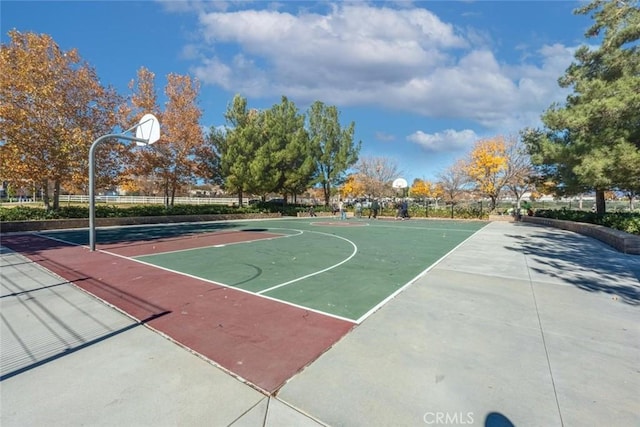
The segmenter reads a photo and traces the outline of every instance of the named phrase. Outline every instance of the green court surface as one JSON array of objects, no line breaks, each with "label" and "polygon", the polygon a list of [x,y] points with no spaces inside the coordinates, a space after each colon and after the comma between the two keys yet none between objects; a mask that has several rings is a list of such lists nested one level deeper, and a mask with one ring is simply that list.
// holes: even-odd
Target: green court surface
[{"label": "green court surface", "polygon": [[[199,233],[222,231],[257,231],[279,235],[273,238],[166,252],[157,254],[135,256],[135,260],[180,273],[189,275],[356,322],[360,322],[398,291],[418,277],[454,248],[484,226],[487,222],[477,221],[409,220],[405,221],[354,219],[342,221],[331,218],[306,218],[302,219],[286,219],[144,226],[99,229],[97,234],[98,250],[100,245],[146,241],[165,238],[187,237]],[[85,230],[42,233],[55,238],[85,245],[88,237]]]}]

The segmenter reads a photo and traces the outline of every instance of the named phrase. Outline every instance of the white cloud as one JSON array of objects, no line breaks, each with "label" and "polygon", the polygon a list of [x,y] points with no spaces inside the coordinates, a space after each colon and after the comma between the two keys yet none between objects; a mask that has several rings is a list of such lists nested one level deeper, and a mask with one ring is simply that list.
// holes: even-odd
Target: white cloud
[{"label": "white cloud", "polygon": [[395,140],[396,139],[395,135],[380,131],[377,131],[374,136],[376,140],[384,142],[390,142]]},{"label": "white cloud", "polygon": [[422,131],[418,131],[406,137],[406,139],[419,145],[429,152],[445,152],[464,151],[470,148],[479,138],[477,134],[472,130],[466,129],[461,131],[457,131],[452,129],[448,129],[444,131],[431,134],[427,134]]},{"label": "white cloud", "polygon": [[209,43],[237,43],[246,54],[254,55],[264,61],[264,69],[270,73],[272,91],[277,94],[284,88],[297,87],[300,91],[311,90],[319,86],[330,86],[344,89],[353,87],[354,82],[363,91],[374,85],[388,86],[400,83],[426,67],[432,67],[446,59],[439,49],[465,46],[465,40],[455,34],[452,26],[441,22],[436,16],[424,9],[399,10],[371,7],[365,4],[351,4],[334,6],[331,12],[325,15],[304,12],[298,15],[270,10],[246,10],[227,13],[202,13],[200,19],[204,39]]},{"label": "white cloud", "polygon": [[[286,95],[297,103],[310,103],[317,100],[342,107],[365,105],[410,112],[433,118],[466,119],[488,129],[515,129],[538,121],[540,113],[554,101],[562,101],[567,93],[557,88],[557,79],[571,62],[572,50],[562,45],[543,46],[539,51],[527,56],[527,63],[509,64],[498,60],[490,47],[490,36],[483,31],[468,28],[462,32],[424,8],[426,3],[404,8],[379,7],[365,2],[326,4],[329,10],[323,14],[302,10],[296,13],[273,9],[200,12],[200,29],[204,45],[200,56],[213,47],[216,57],[210,55],[192,70],[203,83],[215,85],[248,97],[265,97]],[[196,57],[191,46],[185,53]],[[229,46],[240,53],[229,54]]]}]

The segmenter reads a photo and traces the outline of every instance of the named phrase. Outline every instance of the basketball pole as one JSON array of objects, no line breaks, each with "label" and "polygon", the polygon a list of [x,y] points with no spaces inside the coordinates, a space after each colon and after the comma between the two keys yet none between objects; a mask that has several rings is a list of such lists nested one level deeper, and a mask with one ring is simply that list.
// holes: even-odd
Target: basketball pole
[{"label": "basketball pole", "polygon": [[142,143],[146,145],[148,141],[147,139],[143,139],[122,134],[108,134],[100,137],[93,142],[90,149],[89,158],[89,239],[90,251],[95,251],[96,232],[95,227],[95,150],[100,143],[110,138],[120,139]]}]

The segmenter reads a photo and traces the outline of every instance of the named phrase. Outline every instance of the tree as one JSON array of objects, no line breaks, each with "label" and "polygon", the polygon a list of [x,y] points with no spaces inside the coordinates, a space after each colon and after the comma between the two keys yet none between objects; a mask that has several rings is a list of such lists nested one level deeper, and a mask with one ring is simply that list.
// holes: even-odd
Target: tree
[{"label": "tree", "polygon": [[332,186],[340,185],[343,181],[348,169],[356,163],[361,146],[361,142],[355,143],[353,139],[355,125],[352,121],[345,129],[341,127],[339,120],[339,112],[335,106],[325,106],[321,101],[317,101],[312,104],[307,113],[308,123],[308,133],[310,141],[312,155],[316,162],[317,182],[321,184],[324,191],[324,200],[325,206],[329,205]]},{"label": "tree", "polygon": [[[534,172],[534,184],[537,190],[547,194],[552,193],[556,197],[563,197],[585,192],[588,188],[582,184],[580,184],[577,176],[573,171],[574,163],[569,159],[560,162],[559,148],[564,145],[569,143],[567,135],[554,135],[551,131],[545,130],[526,128],[521,133],[522,140],[525,144],[530,155]],[[562,143],[558,142],[550,143],[550,140],[559,138],[566,139]]]},{"label": "tree", "polygon": [[427,180],[421,179],[415,179],[411,187],[410,192],[411,197],[420,197],[426,199],[431,199],[435,201],[436,207],[438,203],[438,199],[442,198],[444,194],[442,183],[435,183]]},{"label": "tree", "polygon": [[412,197],[426,199],[430,197],[431,191],[432,183],[423,179],[415,178],[410,188],[409,193]]},{"label": "tree", "polygon": [[495,209],[496,203],[501,191],[507,182],[507,166],[508,164],[505,140],[501,137],[494,138],[477,141],[471,153],[469,160],[465,165],[465,171],[472,181],[475,183],[477,191],[491,199],[491,210]]},{"label": "tree", "polygon": [[197,104],[197,99],[199,92],[199,82],[186,75],[171,74],[167,75],[167,83],[165,91],[168,100],[165,106],[163,117],[164,138],[160,140],[155,148],[161,153],[161,168],[159,168],[159,174],[163,179],[165,191],[165,198],[170,197],[170,205],[173,207],[176,191],[185,184],[193,180],[196,170],[196,164],[194,160],[196,150],[203,145],[203,134],[200,127],[199,122],[202,113]]},{"label": "tree", "polygon": [[342,198],[355,197],[362,197],[365,193],[365,188],[363,184],[360,180],[360,176],[356,174],[352,174],[347,177],[344,184],[340,190],[340,194]]},{"label": "tree", "polygon": [[517,137],[511,136],[505,140],[506,172],[505,185],[514,196],[516,198],[517,208],[520,208],[520,202],[524,193],[534,189],[535,175],[530,156],[524,143]]},{"label": "tree", "polygon": [[221,174],[224,178],[224,186],[226,190],[238,194],[238,202],[241,207],[244,191],[258,187],[252,180],[252,173],[249,166],[253,160],[262,138],[262,128],[263,114],[256,110],[248,110],[247,105],[247,100],[239,95],[235,95],[232,101],[228,106],[225,115],[226,124],[224,131],[212,129],[208,136],[208,143],[220,158],[220,168]]},{"label": "tree", "polygon": [[438,207],[438,200],[443,198],[444,196],[444,188],[441,182],[437,182],[431,186],[431,191],[429,197],[433,199],[435,202],[435,206]]},{"label": "tree", "polygon": [[[3,142],[0,148],[0,160],[2,164],[2,178],[15,184],[30,182],[41,191],[47,209],[58,209],[60,192],[63,185],[82,187],[88,180],[88,155],[91,142],[100,136],[110,132],[116,121],[115,108],[119,101],[117,93],[111,88],[102,87],[95,71],[89,64],[82,60],[77,50],[62,51],[51,36],[45,34],[23,33],[13,30],[9,32],[10,42],[0,47],[0,67],[3,75],[0,82],[0,132]],[[99,154],[101,158],[110,158],[110,148],[105,148]],[[118,167],[113,162],[111,172]],[[114,176],[104,172],[103,177]],[[53,190],[53,196],[51,201],[50,186]]]},{"label": "tree", "polygon": [[623,192],[629,201],[629,210],[634,211],[634,200],[640,193],[640,150],[634,150],[633,147],[629,147],[629,142],[623,142],[613,149],[614,163],[618,166],[615,171],[614,181],[619,183],[619,187]]},{"label": "tree", "polygon": [[392,193],[391,187],[392,181],[401,175],[397,164],[394,160],[384,157],[361,157],[358,161],[355,167],[360,181],[364,187],[364,194],[374,197],[378,197]]},{"label": "tree", "polygon": [[264,112],[264,119],[262,123],[264,139],[259,142],[259,146],[252,161],[250,166],[253,177],[253,181],[261,186],[260,193],[279,192],[283,194],[285,202],[288,195],[295,196],[305,190],[312,182],[316,164],[313,158],[306,131],[304,127],[305,117],[299,113],[294,103],[283,96],[280,103],[273,106],[268,110]]},{"label": "tree", "polygon": [[173,206],[176,193],[195,178],[198,168],[196,157],[198,150],[202,150],[204,145],[204,136],[199,124],[202,113],[198,106],[199,82],[187,75],[168,74],[165,89],[166,101],[164,111],[160,111],[157,101],[154,73],[143,67],[138,72],[137,86],[133,80],[128,86],[134,92],[128,103],[121,106],[119,113],[129,121],[151,111],[158,118],[162,129],[160,140],[151,148],[138,150],[137,161],[128,171],[130,181],[136,181],[138,176],[147,176],[158,185],[163,193],[166,206]]},{"label": "tree", "polygon": [[[584,189],[593,189],[596,193],[596,210],[600,215],[605,213],[604,193],[608,189],[622,189],[640,180],[640,165],[638,153],[640,145],[640,48],[637,43],[640,38],[640,11],[637,0],[615,1],[594,0],[574,12],[583,15],[591,14],[594,22],[584,35],[588,38],[602,38],[599,47],[592,49],[584,44],[576,52],[574,61],[559,80],[560,87],[573,89],[564,105],[553,104],[542,116],[544,131],[526,131],[526,141],[536,161],[551,167],[550,171],[561,181],[563,190],[574,194]],[[622,176],[627,176],[623,171],[630,171],[631,182]]]},{"label": "tree", "polygon": [[[123,102],[118,111],[121,123],[137,123],[145,113],[154,114],[162,127],[163,121],[163,116],[158,103],[155,82],[155,74],[146,68],[142,66],[137,72],[137,80],[131,80],[128,86],[131,92],[127,100]],[[161,187],[155,174],[155,167],[160,164],[160,153],[153,148],[144,148],[133,151],[131,160],[123,172],[124,180],[122,187],[126,190],[146,193],[159,191]],[[166,137],[161,131],[161,138]]]},{"label": "tree", "polygon": [[224,181],[222,173],[222,160],[220,156],[220,147],[224,146],[226,135],[224,129],[212,127],[209,132],[205,137],[202,145],[196,149],[195,155],[196,167],[196,173],[198,177],[204,179],[205,182],[217,185],[222,185]]},{"label": "tree", "polygon": [[130,195],[134,195],[153,196],[157,188],[156,183],[147,176],[127,176],[127,178],[123,180],[121,186],[120,184],[119,189],[123,194]]},{"label": "tree", "polygon": [[454,215],[454,207],[458,202],[460,198],[465,192],[465,188],[469,181],[469,177],[466,171],[467,167],[466,163],[462,160],[458,160],[457,162],[439,174],[438,177],[439,181],[437,185],[442,193],[442,196],[445,202],[451,204],[451,219]]}]

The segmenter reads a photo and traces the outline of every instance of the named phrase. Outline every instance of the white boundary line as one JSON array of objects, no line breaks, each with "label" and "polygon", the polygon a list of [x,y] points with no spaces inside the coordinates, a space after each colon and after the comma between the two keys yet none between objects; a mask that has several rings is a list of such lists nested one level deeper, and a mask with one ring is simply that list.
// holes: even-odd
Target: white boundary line
[{"label": "white boundary line", "polygon": [[308,231],[309,233],[313,233],[320,234],[341,239],[346,241],[352,245],[354,249],[351,255],[345,259],[338,263],[326,268],[306,275],[271,287],[257,293],[261,295],[265,293],[288,285],[305,279],[325,272],[333,269],[349,261],[357,254],[358,250],[357,245],[353,242],[343,237],[327,233],[314,231]]},{"label": "white boundary line", "polygon": [[[340,239],[346,241],[353,247],[353,251],[348,257],[337,263],[328,267],[294,279],[273,286],[258,292],[254,292],[246,291],[252,294],[262,296],[266,293],[274,290],[297,282],[323,273],[332,270],[349,261],[357,254],[358,250],[357,245],[349,239],[329,233],[320,232],[307,229],[306,233],[312,233]],[[295,237],[303,235],[306,231],[292,228],[275,227],[271,227],[270,230],[285,230],[299,232],[296,234],[291,234],[282,237]],[[181,252],[185,251],[210,248],[216,246],[207,246],[209,247],[187,249],[140,256],[141,257],[170,254],[176,252]],[[179,273],[190,277],[199,278],[206,281],[219,284],[230,288],[242,290],[243,289],[213,281],[196,276],[189,275],[188,273]],[[136,258],[123,257],[129,259],[133,259],[147,265],[153,266],[175,272],[174,270],[169,269],[139,260],[136,256]],[[282,238],[278,237],[276,238],[261,239],[237,243],[252,243]],[[266,297],[273,300],[282,301],[278,299]],[[291,303],[290,304],[299,307],[304,307]],[[120,256],[117,253],[112,255]],[[334,316],[343,319],[341,316]],[[112,253],[105,251],[107,253]]]},{"label": "white boundary line", "polygon": [[441,231],[454,232],[469,232],[470,230],[461,229],[443,228],[422,227],[412,226],[389,225],[378,225],[374,227],[383,228],[387,228],[400,229],[409,231],[416,230]]},{"label": "white boundary line", "polygon": [[[329,233],[320,232],[311,230],[307,230],[306,232],[323,235],[340,239],[349,243],[353,248],[353,252],[345,259],[335,264],[328,267],[294,279],[273,286],[255,293],[255,294],[260,295],[302,280],[318,275],[336,268],[352,259],[357,254],[358,250],[357,245],[349,239]],[[303,235],[305,231],[293,228],[271,227],[270,230],[284,230],[297,232],[297,234],[290,234],[277,237],[253,240],[242,242],[238,242],[222,245],[216,245],[172,251],[157,253],[146,255],[141,255],[138,257],[131,257],[132,259],[139,260],[138,258],[151,257],[158,255],[164,255],[181,252],[219,247],[235,244],[246,243],[255,243],[261,241],[265,241],[289,237],[295,237]]]},{"label": "white boundary line", "polygon": [[257,293],[240,288],[204,278],[153,264],[147,262],[102,250],[100,252],[110,255],[139,263],[183,276],[195,279],[212,284],[235,291],[237,291],[284,304],[298,308],[338,319],[352,323],[357,323],[352,319],[350,319],[304,306],[299,305],[286,301],[259,294]]},{"label": "white boundary line", "polygon": [[[190,274],[177,271],[167,268],[142,261],[135,258],[125,256],[99,249],[98,252],[135,262],[148,266],[161,269],[173,273],[205,282],[223,287],[232,290],[255,296],[311,312],[355,324],[357,323],[355,320],[319,310],[289,302],[284,300],[278,299],[243,289]],[[35,231],[29,234],[32,234],[52,240],[57,241],[75,246],[79,246],[88,248],[88,245],[83,245],[76,243],[63,240],[64,239],[53,238],[47,235],[41,235]],[[295,230],[293,229],[280,228],[287,230]],[[329,235],[335,237],[340,237],[338,236]],[[298,236],[299,234],[290,236]],[[319,233],[322,234],[330,234],[326,233]]]},{"label": "white boundary line", "polygon": [[[162,267],[144,262],[134,258],[123,256],[103,250],[99,250],[100,252],[130,260],[188,277],[193,278],[224,287],[257,296],[288,305],[359,325],[371,315],[436,266],[458,248],[486,227],[483,226],[457,245],[444,255],[400,288],[381,301],[364,314],[355,320],[281,300],[264,295],[262,293],[294,282],[329,270],[338,266],[351,259],[357,252],[357,246],[352,242],[345,238],[331,234],[309,230],[310,233],[324,234],[332,237],[336,237],[347,241],[354,246],[355,250],[350,257],[344,260],[340,263],[328,268],[276,286],[256,293],[232,286]],[[262,218],[263,219],[227,220],[203,222],[201,223],[239,222],[255,222],[269,220],[301,220],[306,218]],[[410,230],[414,228],[438,231],[457,231],[461,232],[470,230],[450,229],[435,229],[428,227],[408,227],[385,225],[379,225],[379,227],[394,228],[400,228]],[[151,226],[165,226],[189,224],[195,224],[190,222],[182,223],[152,224],[144,224],[129,226],[123,226],[103,227],[106,228],[140,227]],[[43,237],[77,246],[82,246],[88,248],[88,246],[55,238],[36,232],[31,232]],[[291,230],[304,232],[303,230],[284,228],[273,228],[276,229]],[[78,229],[70,229],[64,231],[74,230]]]},{"label": "white boundary line", "polygon": [[408,287],[414,283],[442,261],[458,248],[465,243],[483,229],[486,227],[483,227],[477,230],[463,241],[461,242],[440,258],[400,288],[395,291],[372,308],[355,321],[358,325],[392,299],[394,298]]},{"label": "white boundary line", "polygon": [[[139,257],[144,257],[160,255],[164,255],[183,252],[203,249],[216,248],[234,245],[239,244],[250,243],[254,243],[260,241],[265,241],[298,236],[304,233],[300,230],[294,230],[299,232],[298,234],[284,235],[273,237],[263,238],[259,238],[251,240],[234,242],[198,247],[194,248],[188,248],[171,251],[152,253],[154,254],[139,255],[130,258],[136,259]],[[240,232],[243,230],[235,230],[233,232]]]}]

